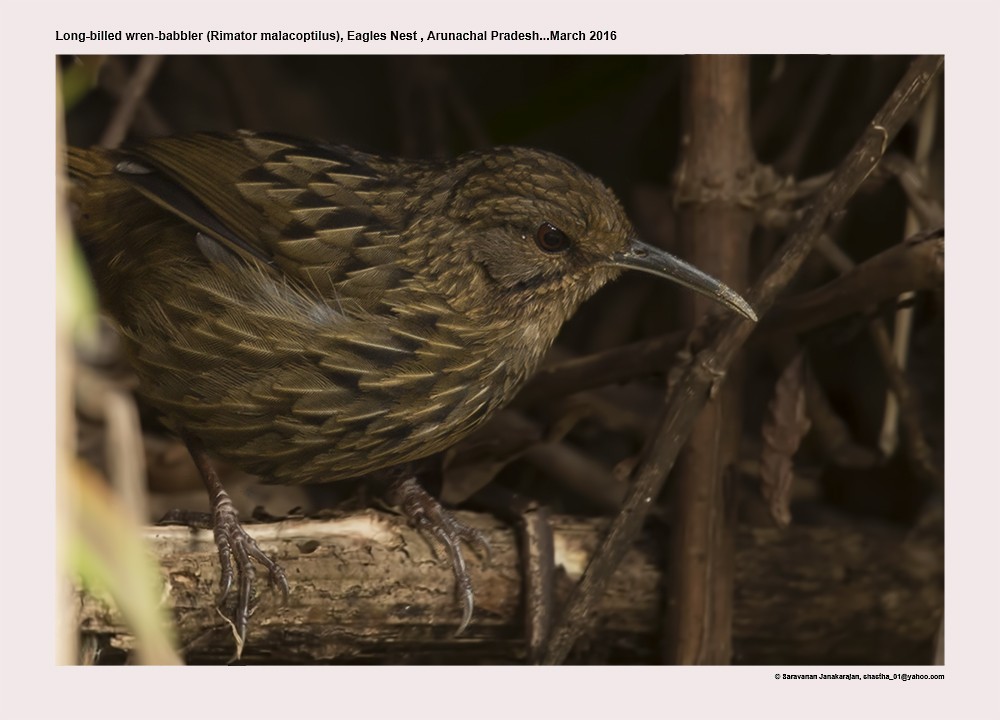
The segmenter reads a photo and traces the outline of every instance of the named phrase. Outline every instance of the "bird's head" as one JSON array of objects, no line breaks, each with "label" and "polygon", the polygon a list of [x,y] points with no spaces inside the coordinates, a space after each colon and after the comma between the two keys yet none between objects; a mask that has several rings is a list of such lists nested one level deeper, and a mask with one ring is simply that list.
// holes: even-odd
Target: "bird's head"
[{"label": "bird's head", "polygon": [[[670,254],[640,241],[617,197],[602,182],[561,157],[543,151],[509,147],[465,155],[456,160],[448,188],[442,190],[439,218],[445,218],[446,229],[438,234],[449,250],[439,255],[439,274],[451,275],[456,297],[469,303],[467,309],[494,307],[513,312],[543,303],[551,307],[562,323],[581,303],[624,269],[639,270],[663,277],[710,297],[753,321],[758,318],[748,303],[726,285]],[[449,274],[449,266],[463,269]]]},{"label": "bird's head", "polygon": [[445,252],[432,252],[427,259],[457,311],[488,312],[512,317],[545,315],[558,327],[587,298],[624,269],[635,269],[664,277],[710,297],[754,321],[757,317],[747,302],[729,287],[668,253],[641,242],[616,196],[599,180],[557,155],[536,150],[508,147],[464,155],[455,161],[445,186],[437,192],[439,206],[433,216],[443,225],[433,233],[445,247]]}]

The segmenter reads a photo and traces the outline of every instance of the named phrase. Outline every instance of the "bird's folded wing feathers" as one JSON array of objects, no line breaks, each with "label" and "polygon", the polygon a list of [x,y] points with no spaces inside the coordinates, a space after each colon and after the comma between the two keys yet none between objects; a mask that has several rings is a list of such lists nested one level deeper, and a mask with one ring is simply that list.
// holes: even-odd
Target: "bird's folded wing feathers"
[{"label": "bird's folded wing feathers", "polygon": [[394,194],[377,172],[365,164],[365,155],[348,149],[323,146],[306,146],[277,136],[244,133],[237,135],[202,134],[152,140],[124,154],[125,162],[119,163],[120,176],[149,199],[192,224],[203,233],[244,258],[253,258],[276,268],[326,295],[366,296],[391,283],[392,272],[400,253],[398,231],[387,220],[391,213],[379,213],[379,207],[393,203]]}]

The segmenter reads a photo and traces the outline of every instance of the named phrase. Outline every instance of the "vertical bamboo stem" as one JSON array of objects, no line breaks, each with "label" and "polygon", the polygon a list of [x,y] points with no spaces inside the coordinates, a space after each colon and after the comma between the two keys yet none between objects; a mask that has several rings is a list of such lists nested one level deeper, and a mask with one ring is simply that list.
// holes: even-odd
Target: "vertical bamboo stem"
[{"label": "vertical bamboo stem", "polygon": [[[668,584],[665,660],[680,664],[726,664],[731,658],[735,513],[727,486],[728,468],[735,464],[741,433],[741,368],[738,362],[728,372],[725,382],[697,418],[689,441],[681,455],[672,489],[673,522],[670,543],[670,580]],[[696,265],[740,291],[747,286],[748,239],[753,227],[753,213],[739,201],[749,196],[755,161],[750,137],[749,58],[738,56],[699,56],[688,59],[685,77],[683,146],[677,180],[677,194],[683,255]],[[713,307],[709,299],[687,292],[682,296],[681,311],[687,326],[696,326]]]}]

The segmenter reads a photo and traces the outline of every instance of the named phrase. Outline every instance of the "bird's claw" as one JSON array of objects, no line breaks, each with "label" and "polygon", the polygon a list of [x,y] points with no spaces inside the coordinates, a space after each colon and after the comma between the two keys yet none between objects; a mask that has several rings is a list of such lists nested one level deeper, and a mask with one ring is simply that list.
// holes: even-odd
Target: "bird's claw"
[{"label": "bird's claw", "polygon": [[257,606],[253,596],[253,586],[256,575],[254,561],[259,562],[268,572],[270,589],[281,591],[283,604],[288,602],[289,588],[284,569],[261,550],[257,542],[246,531],[239,522],[238,514],[228,495],[223,490],[214,500],[212,514],[171,511],[160,520],[160,524],[182,524],[186,526],[204,529],[212,529],[221,567],[220,588],[216,601],[221,612],[232,591],[235,579],[237,586],[237,597],[231,617],[222,614],[233,627],[238,647],[237,656],[245,640],[249,620]]},{"label": "bird's claw", "polygon": [[[460,635],[468,626],[472,618],[474,607],[474,595],[471,578],[461,548],[461,543],[465,542],[489,562],[492,557],[491,545],[483,532],[459,521],[436,500],[420,487],[414,478],[407,477],[394,482],[389,491],[390,502],[398,506],[414,527],[426,537],[435,541],[445,548],[451,563],[456,582],[456,594],[462,607],[462,618],[455,635]],[[432,541],[432,550],[437,554]]]},{"label": "bird's claw", "polygon": [[229,596],[235,579],[237,584],[237,597],[232,618],[239,641],[245,640],[248,621],[256,606],[252,603],[254,582],[256,575],[254,561],[259,562],[268,572],[270,588],[280,590],[283,602],[287,602],[289,591],[287,580],[283,569],[260,549],[259,545],[245,530],[239,522],[237,513],[227,495],[223,494],[216,498],[213,509],[213,530],[221,566],[220,591],[216,602],[221,608]]}]

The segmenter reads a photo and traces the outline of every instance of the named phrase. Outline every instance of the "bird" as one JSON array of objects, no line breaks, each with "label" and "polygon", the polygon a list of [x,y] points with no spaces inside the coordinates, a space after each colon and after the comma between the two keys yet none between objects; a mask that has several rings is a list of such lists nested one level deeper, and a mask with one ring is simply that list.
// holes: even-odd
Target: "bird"
[{"label": "bird", "polygon": [[104,310],[118,328],[128,360],[139,378],[138,393],[186,443],[209,493],[221,570],[219,604],[227,598],[236,577],[235,626],[240,639],[246,637],[256,561],[267,570],[270,583],[288,597],[285,573],[246,532],[213,466],[216,456],[270,482],[296,485],[396,473],[388,493],[415,525],[443,543],[451,558],[463,611],[458,633],[472,618],[473,595],[460,544],[489,550],[483,535],[453,518],[405,468],[455,444],[504,406],[535,371],[566,320],[601,287],[627,269],[650,272],[712,298],[752,322],[756,312],[738,293],[688,263],[640,240],[617,196],[595,176],[550,151],[506,146],[470,152],[449,160],[416,160],[378,156],[345,146],[243,129],[232,133],[197,133],[148,139],[122,149],[67,148],[71,217]]}]

